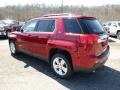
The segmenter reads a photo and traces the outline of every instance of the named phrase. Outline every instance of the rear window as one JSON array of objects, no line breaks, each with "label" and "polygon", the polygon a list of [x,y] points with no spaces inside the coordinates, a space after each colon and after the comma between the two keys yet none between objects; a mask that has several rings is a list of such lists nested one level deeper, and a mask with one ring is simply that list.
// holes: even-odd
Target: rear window
[{"label": "rear window", "polygon": [[93,19],[64,19],[64,24],[66,33],[67,32],[74,33],[78,33],[81,34],[79,33],[92,34],[101,34],[105,32],[102,26],[97,20]]}]

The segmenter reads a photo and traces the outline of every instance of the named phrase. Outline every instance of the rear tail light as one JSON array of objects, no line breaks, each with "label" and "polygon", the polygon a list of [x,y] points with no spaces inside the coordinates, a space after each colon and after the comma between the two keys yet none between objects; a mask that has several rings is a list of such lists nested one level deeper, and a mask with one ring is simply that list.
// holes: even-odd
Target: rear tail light
[{"label": "rear tail light", "polygon": [[108,41],[108,35],[100,35],[102,36],[96,35],[84,35],[86,36],[82,36],[80,37],[81,43],[81,44],[88,45],[92,45],[96,43],[107,43]]},{"label": "rear tail light", "polygon": [[95,35],[84,35],[86,36],[81,36],[80,39],[82,44],[93,44],[97,42],[102,42],[99,40],[99,36]]},{"label": "rear tail light", "polygon": [[93,47],[96,42],[97,44],[97,41],[99,37],[100,36],[94,35],[83,35],[85,36],[81,36],[80,39],[81,43],[80,41],[80,46],[83,46],[85,50],[89,52],[90,51],[91,53],[91,50]]}]

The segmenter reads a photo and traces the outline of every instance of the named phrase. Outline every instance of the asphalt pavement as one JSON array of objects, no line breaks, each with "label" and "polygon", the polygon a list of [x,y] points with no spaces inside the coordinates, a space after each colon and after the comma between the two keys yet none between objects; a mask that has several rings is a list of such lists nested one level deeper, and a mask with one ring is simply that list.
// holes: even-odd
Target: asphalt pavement
[{"label": "asphalt pavement", "polygon": [[7,39],[0,39],[0,90],[120,90],[120,45],[119,41],[116,41],[110,38],[109,42],[110,46],[110,56],[104,67],[94,73],[88,74],[79,72],[74,74],[71,79],[61,79],[56,76],[51,69],[48,63],[42,61],[36,58],[28,56],[29,55],[24,54],[20,54],[16,56],[12,56],[10,53],[10,52]]}]

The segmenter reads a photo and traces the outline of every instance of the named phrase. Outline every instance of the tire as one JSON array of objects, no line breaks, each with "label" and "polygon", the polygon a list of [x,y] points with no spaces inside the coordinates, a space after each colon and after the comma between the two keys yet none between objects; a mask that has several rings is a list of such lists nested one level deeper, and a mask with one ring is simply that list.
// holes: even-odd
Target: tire
[{"label": "tire", "polygon": [[9,42],[9,47],[12,55],[14,55],[18,53],[15,43],[12,41]]},{"label": "tire", "polygon": [[61,54],[57,54],[53,55],[53,56],[51,60],[51,66],[56,75],[57,75],[61,78],[70,78],[72,75],[72,67],[68,57],[65,56]]},{"label": "tire", "polygon": [[120,32],[118,32],[117,35],[117,39],[119,39],[120,41]]}]

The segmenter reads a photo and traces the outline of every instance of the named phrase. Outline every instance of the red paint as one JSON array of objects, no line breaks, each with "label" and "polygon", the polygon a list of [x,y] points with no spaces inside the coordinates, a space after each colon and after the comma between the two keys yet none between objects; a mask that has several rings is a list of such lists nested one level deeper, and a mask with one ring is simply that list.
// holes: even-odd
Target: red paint
[{"label": "red paint", "polygon": [[[13,32],[11,36],[9,38],[16,40],[16,44],[19,49],[23,49],[27,51],[29,51],[33,53],[43,57],[49,60],[50,50],[54,48],[55,48],[66,51],[71,55],[73,68],[76,69],[90,69],[95,67],[96,63],[101,63],[107,60],[108,56],[108,54],[103,56],[104,57],[99,57],[104,51],[107,48],[109,48],[108,41],[108,39],[105,40],[105,41],[98,43],[98,39],[100,39],[100,36],[95,34],[80,34],[66,33],[64,29],[63,18],[68,18],[68,16],[56,16],[54,17],[47,17],[35,18],[38,20],[45,18],[46,19],[51,19],[51,18],[56,20],[56,27],[54,31],[54,32],[31,32],[26,33],[22,32]],[[76,18],[80,18],[84,19],[88,18],[95,19],[94,17],[76,16],[72,16],[71,19],[72,17]]]}]

